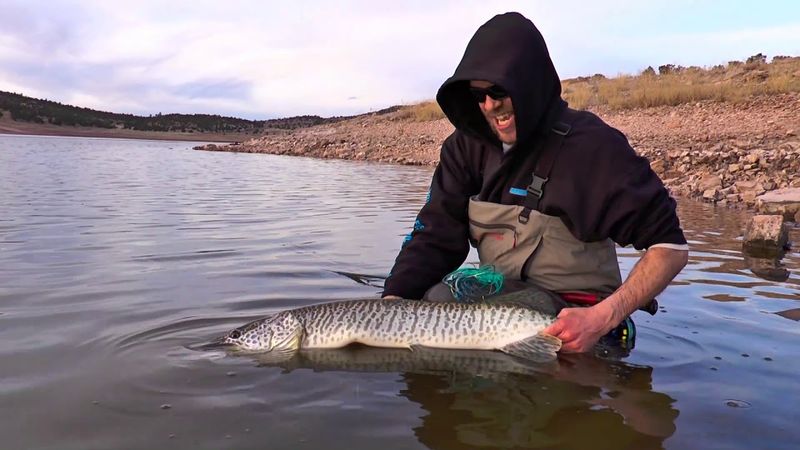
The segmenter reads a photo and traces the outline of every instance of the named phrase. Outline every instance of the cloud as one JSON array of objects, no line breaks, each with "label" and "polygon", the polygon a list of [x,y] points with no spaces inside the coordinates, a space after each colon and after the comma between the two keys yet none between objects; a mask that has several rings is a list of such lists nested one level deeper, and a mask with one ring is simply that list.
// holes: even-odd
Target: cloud
[{"label": "cloud", "polygon": [[227,99],[244,101],[250,98],[250,93],[252,89],[252,83],[247,81],[230,79],[226,80],[213,80],[201,80],[180,84],[173,89],[173,93],[177,96],[192,99]]},{"label": "cloud", "polygon": [[78,19],[80,7],[62,10],[52,10],[47,8],[40,12],[42,6],[32,2],[4,1],[2,5],[3,13],[0,17],[0,35],[6,38],[3,48],[8,51],[9,40],[17,51],[31,54],[45,54],[69,49],[77,38],[73,23]]},{"label": "cloud", "polygon": [[[392,2],[357,1],[329,2],[222,2],[202,0],[191,2],[138,1],[121,8],[116,2],[55,0],[48,2],[4,1],[0,18],[0,88],[99,109],[142,114],[161,112],[202,112],[254,118],[268,118],[304,114],[337,115],[358,113],[433,98],[441,82],[451,74],[476,28],[496,13],[517,9],[535,21],[545,36],[558,71],[564,78],[601,72],[610,75],[635,72],[649,65],[668,63],[710,65],[759,52],[797,54],[798,20],[780,22],[780,17],[792,17],[789,2],[777,13],[767,6],[729,17],[729,23],[715,22],[716,8],[687,0],[642,2],[621,0],[598,3],[567,0],[560,3],[463,0]],[[745,7],[732,1],[727,9],[737,11]],[[768,14],[776,18],[771,22],[760,17]]]}]

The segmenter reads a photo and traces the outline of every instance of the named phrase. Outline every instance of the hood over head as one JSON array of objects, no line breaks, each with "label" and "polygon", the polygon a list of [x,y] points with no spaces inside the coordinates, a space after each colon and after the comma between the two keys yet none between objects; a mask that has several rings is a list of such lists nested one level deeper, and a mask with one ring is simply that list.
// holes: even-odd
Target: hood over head
[{"label": "hood over head", "polygon": [[437,95],[437,100],[444,113],[457,129],[488,140],[499,146],[500,142],[493,132],[468,90],[470,80],[484,80],[503,87],[510,95],[514,110],[518,144],[549,130],[567,105],[561,98],[561,84],[548,52],[544,39],[533,23],[519,13],[511,12],[496,16],[480,27],[469,42],[461,61],[453,74],[440,88]]}]

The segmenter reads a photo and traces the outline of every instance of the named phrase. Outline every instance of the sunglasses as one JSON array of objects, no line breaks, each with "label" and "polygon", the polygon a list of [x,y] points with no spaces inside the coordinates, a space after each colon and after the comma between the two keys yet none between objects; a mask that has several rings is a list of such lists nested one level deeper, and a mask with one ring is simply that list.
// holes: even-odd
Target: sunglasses
[{"label": "sunglasses", "polygon": [[486,88],[473,87],[471,86],[469,87],[469,91],[475,101],[479,103],[484,103],[487,95],[494,100],[501,100],[509,96],[509,94],[506,90],[501,87],[497,85],[493,85]]}]

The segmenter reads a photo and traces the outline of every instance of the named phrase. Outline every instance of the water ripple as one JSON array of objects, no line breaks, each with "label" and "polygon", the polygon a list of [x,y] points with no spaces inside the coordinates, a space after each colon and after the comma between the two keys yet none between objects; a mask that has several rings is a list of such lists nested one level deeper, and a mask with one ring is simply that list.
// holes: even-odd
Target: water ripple
[{"label": "water ripple", "polygon": [[[0,140],[0,352],[0,391],[7,408],[0,408],[0,432],[9,448],[89,448],[174,447],[249,448],[267,443],[278,448],[320,448],[337,441],[344,448],[416,448],[446,443],[453,448],[515,447],[586,448],[600,441],[613,448],[784,447],[799,440],[791,397],[800,367],[800,334],[795,319],[800,308],[800,254],[791,251],[781,261],[756,261],[741,254],[742,230],[748,214],[680,200],[679,212],[691,249],[689,265],[659,298],[660,312],[654,317],[635,313],[639,334],[635,350],[620,363],[592,357],[566,357],[556,373],[504,380],[411,373],[345,373],[260,367],[252,359],[190,349],[243,323],[280,310],[333,300],[376,297],[427,193],[432,169],[273,156],[192,151],[190,143],[2,136]],[[627,275],[642,252],[622,247],[618,256]],[[800,243],[800,228],[793,228],[790,240]],[[767,439],[751,430],[771,430]]]}]

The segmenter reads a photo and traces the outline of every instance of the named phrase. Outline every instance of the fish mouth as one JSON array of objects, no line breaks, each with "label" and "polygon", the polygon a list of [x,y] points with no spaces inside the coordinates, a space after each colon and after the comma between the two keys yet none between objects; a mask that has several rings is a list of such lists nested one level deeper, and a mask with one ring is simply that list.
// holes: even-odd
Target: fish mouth
[{"label": "fish mouth", "polygon": [[221,349],[229,349],[233,347],[233,344],[224,340],[226,336],[222,336],[212,340],[208,342],[189,345],[186,346],[187,349],[198,351],[207,351]]}]

